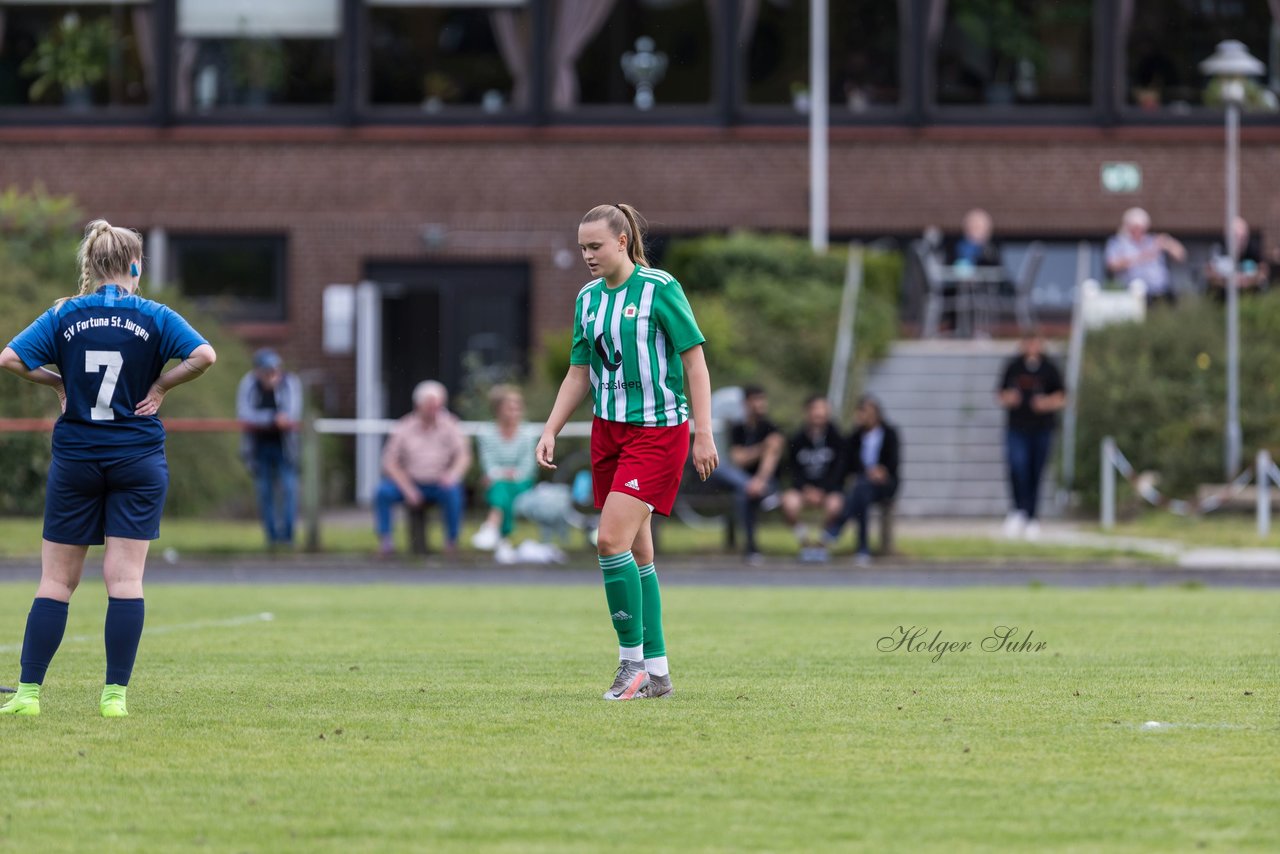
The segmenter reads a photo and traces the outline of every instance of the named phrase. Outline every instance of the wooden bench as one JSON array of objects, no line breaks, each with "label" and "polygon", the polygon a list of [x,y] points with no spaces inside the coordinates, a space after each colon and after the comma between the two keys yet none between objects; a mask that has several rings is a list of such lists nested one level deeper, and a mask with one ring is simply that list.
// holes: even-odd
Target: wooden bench
[{"label": "wooden bench", "polygon": [[406,506],[406,531],[409,553],[417,556],[430,555],[427,533],[427,527],[429,504],[425,503],[415,507]]},{"label": "wooden bench", "polygon": [[872,512],[878,513],[879,543],[878,555],[894,555],[894,522],[896,495],[884,502],[877,502],[872,505]]}]

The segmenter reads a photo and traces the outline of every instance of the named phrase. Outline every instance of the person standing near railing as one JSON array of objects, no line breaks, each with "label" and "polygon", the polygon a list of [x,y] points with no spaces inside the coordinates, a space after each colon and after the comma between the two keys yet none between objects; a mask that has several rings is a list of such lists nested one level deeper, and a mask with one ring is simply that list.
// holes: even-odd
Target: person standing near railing
[{"label": "person standing near railing", "polygon": [[592,478],[596,506],[602,508],[597,545],[608,607],[619,644],[619,666],[605,700],[667,697],[673,691],[667,660],[651,523],[652,514],[670,515],[690,449],[688,419],[691,407],[695,428],[692,451],[695,470],[704,481],[717,466],[718,456],[712,432],[710,380],[702,347],[704,340],[680,283],[668,273],[648,267],[643,242],[643,220],[631,205],[598,205],[584,216],[578,228],[579,249],[594,279],[581,289],[576,299],[570,364],[535,452],[539,465],[552,470],[556,438],[587,393],[593,393],[595,414],[591,435]]},{"label": "person standing near railing", "polygon": [[300,429],[303,412],[303,386],[297,375],[284,370],[281,358],[274,350],[263,348],[253,355],[253,369],[241,379],[237,393],[237,417],[243,426],[241,455],[255,482],[260,514],[269,549],[293,547],[297,500],[298,471],[300,460]]},{"label": "person standing near railing", "polygon": [[[137,296],[143,248],[139,233],[98,220],[89,223],[78,254],[82,274],[78,296],[62,299],[13,339],[0,355],[0,367],[27,380],[55,389],[63,411],[54,428],[46,493],[40,581],[25,628],[18,693],[0,709],[0,714],[39,715],[41,683],[65,632],[69,602],[80,581],[88,546],[106,543],[103,572],[109,598],[104,631],[107,666],[99,712],[105,717],[127,716],[126,689],[132,673],[144,621],[143,576],[149,541],[157,538],[168,481],[164,428],[156,414],[170,389],[200,377],[216,360],[215,350],[181,316],[168,307]],[[182,360],[165,372],[165,365],[172,359]]]}]

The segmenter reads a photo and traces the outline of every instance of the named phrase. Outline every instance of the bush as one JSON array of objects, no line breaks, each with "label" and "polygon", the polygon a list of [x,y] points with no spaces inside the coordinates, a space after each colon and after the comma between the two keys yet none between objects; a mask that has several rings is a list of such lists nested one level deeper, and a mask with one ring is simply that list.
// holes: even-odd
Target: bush
[{"label": "bush", "polygon": [[[5,270],[5,287],[0,290],[0,342],[7,343],[58,298],[76,293],[78,277],[75,254],[85,218],[70,198],[50,196],[38,188],[29,194],[11,188],[0,195],[0,268]],[[238,436],[217,434],[171,434],[167,446],[171,480],[166,509],[179,515],[243,509],[248,506],[249,482],[237,455]],[[166,399],[161,415],[169,417],[234,417],[236,384],[250,365],[245,349],[216,322],[174,295],[164,294],[164,301],[184,316],[209,340],[219,354],[219,362],[205,377],[177,389]],[[0,465],[6,473],[6,489],[0,493],[0,513],[41,513],[50,451],[48,433],[0,433]],[[57,417],[56,397],[47,389],[6,376],[0,400],[0,417]]]},{"label": "bush", "polygon": [[[805,240],[787,235],[740,232],[725,236],[707,236],[673,243],[667,257],[666,268],[684,284],[708,342],[705,350],[715,386],[752,382],[764,385],[775,399],[778,411],[794,411],[808,393],[826,390],[830,375],[848,252],[839,247],[816,255]],[[863,279],[855,324],[856,364],[863,368],[870,360],[885,355],[898,330],[898,298],[903,264],[899,254],[869,250],[864,255]]]},{"label": "bush", "polygon": [[[1154,309],[1144,324],[1109,327],[1087,337],[1079,398],[1077,461],[1078,483],[1084,503],[1096,507],[1099,494],[1100,441],[1109,434],[1137,470],[1158,472],[1161,491],[1173,497],[1192,498],[1198,484],[1224,482],[1226,378],[1224,309],[1214,301],[1188,299],[1173,309]],[[1280,292],[1246,299],[1241,304],[1240,414],[1243,434],[1243,465],[1250,465],[1258,449],[1265,447],[1275,453],[1280,435],[1280,394],[1274,368],[1280,361]]]}]

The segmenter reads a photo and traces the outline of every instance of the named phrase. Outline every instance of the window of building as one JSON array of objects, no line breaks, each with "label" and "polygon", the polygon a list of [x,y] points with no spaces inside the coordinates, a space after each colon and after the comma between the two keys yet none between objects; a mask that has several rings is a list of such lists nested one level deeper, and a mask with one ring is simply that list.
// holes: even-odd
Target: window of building
[{"label": "window of building", "polygon": [[152,5],[144,0],[117,3],[11,2],[0,3],[0,106],[45,107],[85,113],[96,108],[146,106],[153,90],[154,54],[152,43]]},{"label": "window of building", "polygon": [[335,99],[337,45],[341,7],[339,0],[178,0],[175,58],[175,109],[182,114],[204,114],[231,109],[256,110],[284,105],[332,105]]},{"label": "window of building", "polygon": [[1022,105],[1089,105],[1093,97],[1093,0],[932,0],[926,25],[928,41],[934,50],[934,95],[939,105],[965,105],[996,109]]},{"label": "window of building", "polygon": [[1211,55],[1219,41],[1230,38],[1244,42],[1251,53],[1267,63],[1270,78],[1250,82],[1246,105],[1254,109],[1276,110],[1276,92],[1280,90],[1280,25],[1271,10],[1280,11],[1280,3],[1263,0],[1130,0],[1120,5],[1119,32],[1127,53],[1123,67],[1127,77],[1121,102],[1141,112],[1173,114],[1186,113],[1201,105],[1215,105],[1209,80],[1199,71],[1199,63]]},{"label": "window of building", "polygon": [[[829,4],[828,87],[832,121],[901,105],[900,70],[900,21],[910,0],[850,0]],[[757,3],[739,3],[739,29],[750,36],[739,40],[744,52],[740,59],[744,80],[741,90],[746,104],[753,108],[775,108],[779,113],[799,116],[808,113],[810,73],[809,66],[809,0],[761,0]]]},{"label": "window of building", "polygon": [[548,62],[552,109],[566,112],[582,106],[615,105],[638,115],[660,108],[674,106],[709,106],[712,100],[716,52],[707,0],[594,0],[590,2],[562,0],[554,6]]},{"label": "window of building", "polygon": [[526,1],[477,0],[367,0],[367,95],[370,105],[408,107],[430,115],[462,108],[479,108],[487,114],[527,110],[530,104],[531,60],[531,15]]},{"label": "window of building", "polygon": [[222,319],[229,321],[279,321],[285,319],[285,238],[278,236],[232,236],[176,235],[169,238],[170,269],[167,279],[184,295]]}]

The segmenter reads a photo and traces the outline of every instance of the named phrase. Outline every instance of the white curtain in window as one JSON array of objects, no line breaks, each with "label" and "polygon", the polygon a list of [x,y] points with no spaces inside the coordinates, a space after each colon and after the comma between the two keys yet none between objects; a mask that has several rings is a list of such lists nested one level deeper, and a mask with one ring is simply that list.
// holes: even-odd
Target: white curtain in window
[{"label": "white curtain in window", "polygon": [[336,38],[340,25],[340,0],[229,0],[178,0],[177,27],[179,36],[193,38],[279,37],[290,38]]},{"label": "white curtain in window", "polygon": [[554,18],[550,57],[553,73],[552,106],[558,110],[569,110],[577,104],[579,96],[579,87],[576,69],[576,62],[582,51],[607,20],[615,0],[556,0],[553,4]]},{"label": "white curtain in window", "polygon": [[489,13],[490,21],[502,59],[513,79],[512,104],[519,109],[528,105],[529,76],[530,55],[529,48],[528,18],[522,11],[514,9],[497,9]]}]

